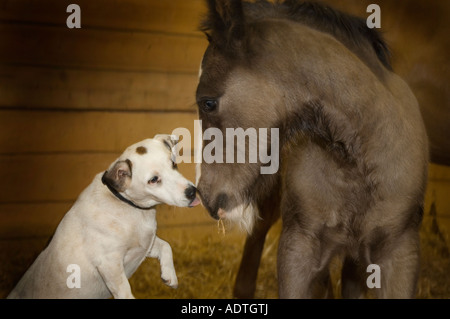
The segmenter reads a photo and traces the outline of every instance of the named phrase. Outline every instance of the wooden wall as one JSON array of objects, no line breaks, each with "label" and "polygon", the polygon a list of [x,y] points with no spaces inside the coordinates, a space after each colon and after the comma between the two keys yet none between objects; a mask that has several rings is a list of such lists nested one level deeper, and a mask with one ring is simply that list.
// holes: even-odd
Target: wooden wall
[{"label": "wooden wall", "polygon": [[[128,145],[159,133],[171,133],[174,128],[181,127],[192,129],[196,115],[195,98],[199,64],[207,42],[203,34],[196,31],[203,7],[202,0],[128,0],[124,1],[92,0],[65,1],[61,0],[1,0],[0,8],[0,168],[0,238],[48,235],[52,233],[60,219],[81,192],[90,182],[96,173],[103,171]],[[70,29],[66,27],[67,7],[71,3],[77,3],[81,8],[81,29]],[[192,181],[194,177],[194,165],[180,164],[180,168]]]},{"label": "wooden wall", "polygon": [[[48,236],[53,232],[60,219],[83,189],[89,184],[95,174],[104,170],[128,145],[159,133],[171,133],[175,127],[185,127],[192,130],[195,117],[194,97],[200,60],[207,43],[203,35],[196,30],[204,5],[203,0],[0,0],[0,238],[14,238],[28,236]],[[426,24],[418,24],[411,20],[415,28],[425,28],[420,37],[403,34],[412,27],[398,21],[397,15],[386,19],[390,24],[383,28],[405,77],[414,66],[426,67],[434,51],[416,50],[427,42]],[[442,166],[432,166],[428,202],[437,201],[438,216],[450,231],[450,169]],[[67,29],[67,7],[71,2],[81,6],[81,29]],[[165,222],[183,225],[210,222],[202,208],[195,208],[188,220]],[[354,14],[365,16],[366,2],[351,2],[337,1],[341,9],[350,8]],[[190,179],[194,180],[194,165],[181,163],[180,168]],[[382,19],[388,15],[382,5]],[[412,84],[417,77],[409,79]],[[435,75],[428,77],[433,82]]]}]

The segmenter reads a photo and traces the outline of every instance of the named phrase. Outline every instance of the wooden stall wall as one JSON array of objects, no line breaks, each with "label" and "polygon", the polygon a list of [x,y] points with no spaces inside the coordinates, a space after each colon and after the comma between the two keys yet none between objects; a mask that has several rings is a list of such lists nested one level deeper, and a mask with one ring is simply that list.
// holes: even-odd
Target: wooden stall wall
[{"label": "wooden stall wall", "polygon": [[[0,0],[0,257],[6,256],[9,261],[0,263],[0,297],[4,296],[43,247],[62,217],[96,173],[103,171],[128,145],[159,133],[171,133],[176,127],[186,127],[192,132],[196,116],[195,95],[200,61],[207,43],[203,34],[197,31],[200,18],[205,9],[204,0]],[[448,31],[450,13],[442,8],[443,1],[399,1],[379,0],[330,0],[324,1],[364,18],[368,3],[379,3],[382,11],[382,30],[394,53],[394,68],[408,81],[421,103],[430,107],[449,108],[448,89]],[[186,265],[176,267],[185,286],[210,284],[211,288],[193,289],[192,293],[181,287],[177,295],[151,292],[147,286],[139,288],[137,283],[142,281],[144,270],[134,285],[138,297],[168,296],[215,298],[220,296],[232,297],[232,285],[240,257],[243,235],[233,242],[227,232],[227,239],[217,240],[216,224],[200,206],[193,209],[163,207],[158,212],[158,231],[171,228],[170,236],[185,236],[182,241],[173,241],[174,256],[185,256]],[[436,218],[447,242],[450,231],[450,168],[432,164],[426,204],[426,219]],[[261,276],[265,276],[257,288],[257,298],[276,297],[276,233],[266,245],[265,258],[273,258],[262,264]],[[77,3],[81,9],[81,29],[69,29],[66,25],[67,5]],[[188,243],[186,239],[209,231],[213,240]],[[194,181],[194,164],[179,164],[180,171]],[[206,247],[210,249],[191,261],[192,252]],[[444,143],[449,143],[448,133],[437,136]],[[415,21],[417,17],[428,17],[427,21]],[[222,278],[219,286],[211,280]],[[186,252],[185,245],[194,248]],[[224,256],[214,256],[219,252]]]},{"label": "wooden stall wall", "polygon": [[[47,236],[53,232],[61,217],[97,173],[105,169],[128,145],[159,133],[171,133],[174,128],[183,127],[192,130],[196,114],[195,95],[200,60],[207,43],[203,34],[196,30],[203,8],[203,0],[140,1],[76,0],[81,9],[81,29],[69,29],[65,23],[69,15],[65,8],[74,1],[48,0],[1,0],[0,6],[0,164],[2,168],[0,174],[0,237]],[[192,181],[194,177],[194,165],[180,164],[181,169]]]},{"label": "wooden stall wall", "polygon": [[[69,15],[65,10],[72,1],[50,0],[1,0],[0,6],[0,161],[2,168],[0,175],[0,238],[47,235],[53,231],[58,220],[96,173],[104,169],[127,145],[162,132],[170,133],[176,126],[192,129],[195,116],[194,96],[200,60],[207,43],[197,27],[205,6],[203,0],[132,0],[120,1],[98,0],[80,0],[76,2],[81,7],[81,29],[69,29],[65,23]],[[432,81],[446,83],[445,73],[440,67],[448,40],[441,36],[448,34],[441,22],[424,22],[424,26],[418,27],[407,4],[393,5],[392,1],[378,1],[382,8],[382,28],[394,52],[394,66],[409,82],[423,105],[449,107],[445,94],[441,102],[435,91],[426,92]],[[438,215],[448,229],[450,222],[449,205],[442,189],[449,186],[447,168],[432,166],[430,176],[440,187],[432,192],[439,203]],[[368,1],[332,1],[339,8],[364,17]],[[426,7],[433,15],[422,15],[422,19],[429,19],[444,10],[434,2]],[[180,165],[183,170],[193,178],[193,165]],[[409,5],[418,6],[417,1]]]}]

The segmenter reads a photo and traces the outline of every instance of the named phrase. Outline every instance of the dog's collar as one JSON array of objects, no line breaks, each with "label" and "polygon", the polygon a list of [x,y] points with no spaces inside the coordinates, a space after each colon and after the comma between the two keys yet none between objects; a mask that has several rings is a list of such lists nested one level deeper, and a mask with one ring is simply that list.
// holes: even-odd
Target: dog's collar
[{"label": "dog's collar", "polygon": [[156,205],[155,205],[148,207],[142,207],[135,204],[135,203],[128,199],[124,197],[109,183],[105,177],[107,170],[103,175],[101,181],[102,179],[102,183],[107,186],[107,187],[111,192],[114,195],[120,200],[125,203],[135,208],[143,210],[149,210],[155,208]]}]

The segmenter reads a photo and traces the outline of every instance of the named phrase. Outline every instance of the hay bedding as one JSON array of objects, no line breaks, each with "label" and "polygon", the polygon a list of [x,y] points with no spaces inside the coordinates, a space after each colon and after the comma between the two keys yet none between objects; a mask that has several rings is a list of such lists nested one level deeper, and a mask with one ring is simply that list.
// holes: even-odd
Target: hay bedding
[{"label": "hay bedding", "polygon": [[[245,236],[237,231],[227,231],[226,235],[217,234],[216,223],[210,225],[203,227],[203,232],[199,229],[191,230],[181,230],[177,227],[158,230],[159,236],[169,241],[172,247],[174,255],[174,261],[179,281],[179,287],[175,290],[164,285],[160,278],[160,270],[158,261],[154,259],[147,259],[130,279],[133,292],[137,298],[232,298],[232,291],[243,247]],[[447,244],[449,236],[440,230],[435,218],[431,215],[424,220],[421,233],[422,256],[421,263],[421,270],[417,298],[450,298],[450,254]],[[0,240],[0,297],[4,298],[24,271],[36,257],[47,242],[47,238],[16,240]],[[267,239],[259,272],[256,294],[255,298],[277,298],[276,259],[276,254],[279,232],[282,224],[278,222],[269,233]],[[339,298],[339,263],[333,263],[331,268],[335,293]]]}]

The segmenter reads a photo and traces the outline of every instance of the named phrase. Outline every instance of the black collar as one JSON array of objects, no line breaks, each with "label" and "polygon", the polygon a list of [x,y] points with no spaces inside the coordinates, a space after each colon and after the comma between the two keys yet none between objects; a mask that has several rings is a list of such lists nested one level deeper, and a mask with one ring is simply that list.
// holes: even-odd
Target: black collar
[{"label": "black collar", "polygon": [[111,185],[110,184],[105,177],[107,170],[103,175],[101,181],[102,179],[102,183],[107,186],[107,187],[111,192],[114,195],[120,200],[125,203],[135,208],[143,210],[149,210],[153,208],[155,208],[156,205],[155,205],[148,207],[142,207],[137,205],[130,200],[124,197]]}]

